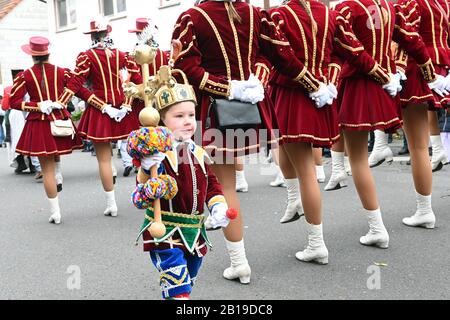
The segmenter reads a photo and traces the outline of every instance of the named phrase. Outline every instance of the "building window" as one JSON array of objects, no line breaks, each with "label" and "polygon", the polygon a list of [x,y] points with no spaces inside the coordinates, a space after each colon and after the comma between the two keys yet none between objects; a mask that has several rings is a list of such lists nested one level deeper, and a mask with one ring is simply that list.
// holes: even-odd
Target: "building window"
[{"label": "building window", "polygon": [[112,16],[121,16],[125,14],[127,10],[126,0],[100,0],[100,6],[103,16],[111,17]]},{"label": "building window", "polygon": [[56,15],[56,19],[57,29],[59,30],[68,28],[76,24],[77,20],[76,11],[75,0],[55,0]]},{"label": "building window", "polygon": [[178,0],[160,0],[160,8],[171,7],[169,6],[179,5],[180,3],[180,1]]}]

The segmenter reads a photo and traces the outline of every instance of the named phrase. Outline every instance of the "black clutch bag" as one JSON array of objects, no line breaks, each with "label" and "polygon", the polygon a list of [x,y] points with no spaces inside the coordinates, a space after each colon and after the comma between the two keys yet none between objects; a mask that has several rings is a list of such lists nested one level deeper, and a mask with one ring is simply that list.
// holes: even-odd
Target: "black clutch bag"
[{"label": "black clutch bag", "polygon": [[261,118],[257,104],[246,103],[237,100],[217,99],[211,97],[211,102],[208,110],[206,122],[206,129],[211,127],[210,117],[212,112],[216,122],[216,128],[221,130],[232,129],[244,129],[242,130],[253,128],[261,124]]}]

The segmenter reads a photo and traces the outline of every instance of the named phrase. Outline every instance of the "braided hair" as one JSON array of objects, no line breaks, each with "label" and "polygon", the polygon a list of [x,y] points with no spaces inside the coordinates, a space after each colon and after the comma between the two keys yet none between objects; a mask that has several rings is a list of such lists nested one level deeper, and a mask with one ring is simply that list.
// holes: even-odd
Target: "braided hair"
[{"label": "braided hair", "polygon": [[300,4],[304,9],[310,18],[312,23],[312,28],[313,36],[315,37],[317,34],[317,24],[313,16],[312,11],[310,5],[307,1],[303,0],[298,0]]}]

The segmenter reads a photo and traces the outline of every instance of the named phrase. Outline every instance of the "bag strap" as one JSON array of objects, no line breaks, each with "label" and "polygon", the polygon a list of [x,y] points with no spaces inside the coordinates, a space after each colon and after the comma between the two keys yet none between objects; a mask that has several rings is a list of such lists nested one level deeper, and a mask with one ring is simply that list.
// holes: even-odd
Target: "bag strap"
[{"label": "bag strap", "polygon": [[214,98],[210,96],[210,104],[209,102],[206,116],[206,122],[205,129],[209,129],[211,126],[211,114],[210,116],[212,106],[215,101],[215,99]]},{"label": "bag strap", "polygon": [[[40,64],[41,79],[39,83],[41,92],[42,92],[42,95],[46,94],[47,91],[46,90],[44,82],[45,80],[46,75],[45,68],[45,64],[43,63]],[[53,120],[56,120],[52,109],[51,113]],[[50,100],[50,98],[51,97],[47,96],[47,100]],[[56,67],[55,68],[56,70]]]}]

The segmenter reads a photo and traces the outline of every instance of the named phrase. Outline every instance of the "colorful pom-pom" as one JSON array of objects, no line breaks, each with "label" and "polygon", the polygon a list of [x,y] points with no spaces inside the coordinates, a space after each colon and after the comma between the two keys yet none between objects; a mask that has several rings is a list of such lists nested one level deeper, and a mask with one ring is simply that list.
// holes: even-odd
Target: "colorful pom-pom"
[{"label": "colorful pom-pom", "polygon": [[143,193],[144,184],[138,184],[132,194],[132,201],[135,207],[139,209],[147,209],[151,204],[152,203],[150,199],[146,196],[144,192]]},{"label": "colorful pom-pom", "polygon": [[178,188],[176,180],[171,176],[169,175],[160,175],[159,178],[163,180],[165,183],[167,187],[165,195],[162,197],[166,200],[170,200],[173,199],[176,195],[178,191]]},{"label": "colorful pom-pom", "polygon": [[150,199],[156,199],[163,198],[165,195],[167,191],[167,186],[165,182],[161,179],[159,177],[157,178],[150,178],[145,184],[143,189],[146,196]]},{"label": "colorful pom-pom", "polygon": [[137,159],[141,159],[142,157],[154,154],[158,152],[166,152],[172,149],[172,145],[174,140],[172,132],[168,128],[164,127],[143,127],[138,130],[132,131],[129,136],[127,140],[127,151],[132,158]]}]

